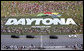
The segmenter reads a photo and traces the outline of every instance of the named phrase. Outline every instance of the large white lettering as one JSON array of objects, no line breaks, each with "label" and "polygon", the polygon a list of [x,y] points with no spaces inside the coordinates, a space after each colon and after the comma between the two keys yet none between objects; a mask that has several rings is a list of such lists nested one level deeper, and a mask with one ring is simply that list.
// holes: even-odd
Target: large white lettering
[{"label": "large white lettering", "polygon": [[[65,21],[65,18],[59,18],[61,19],[55,18],[51,19],[53,18],[44,18],[46,19],[40,18],[30,18],[32,19],[28,18],[22,18],[18,20],[14,18],[12,18],[8,19],[8,21],[4,24],[7,25],[20,25],[18,24],[25,25],[31,25],[34,21],[35,23],[35,25],[40,25],[41,21],[43,23],[41,24],[48,25],[53,25],[51,24],[55,25],[59,25],[57,24],[64,25],[70,25],[68,24],[76,25],[76,24],[72,18],[67,18]],[[47,21],[48,21],[48,22],[47,23]]]}]

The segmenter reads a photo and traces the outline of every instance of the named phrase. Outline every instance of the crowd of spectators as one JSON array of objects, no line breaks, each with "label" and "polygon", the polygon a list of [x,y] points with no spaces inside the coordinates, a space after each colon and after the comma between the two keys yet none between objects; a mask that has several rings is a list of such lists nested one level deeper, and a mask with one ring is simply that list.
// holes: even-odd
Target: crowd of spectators
[{"label": "crowd of spectators", "polygon": [[[27,32],[25,33],[29,32],[27,33],[36,33],[41,34],[39,33],[48,34],[53,32],[54,33],[58,32],[60,33],[64,32],[65,33],[78,33],[83,31],[83,19],[82,21],[83,16],[81,12],[80,8],[76,8],[79,7],[83,7],[83,2],[81,1],[63,1],[65,2],[61,1],[35,1],[37,2],[33,1],[26,1],[28,2],[24,1],[20,1],[22,2],[16,1],[11,1],[13,2],[9,1],[10,2],[6,1],[8,2],[3,1],[1,4],[1,11],[2,17],[4,14],[4,17],[6,12],[6,17],[8,16],[13,16],[20,15],[24,14],[22,15],[28,14],[29,14],[29,15],[38,13],[47,12],[47,11],[50,12],[58,12],[62,14],[62,16],[67,15],[65,16],[72,17],[74,19],[78,26],[74,27],[76,28],[70,27],[63,27],[63,26],[51,28],[47,28],[41,29],[42,28],[38,29],[40,28],[34,28],[30,27],[30,28],[25,27],[21,27],[15,28],[14,26],[12,27],[8,26],[4,26],[5,22],[6,22],[6,18],[5,19],[5,20],[1,20],[1,32],[4,33],[4,32],[11,33],[19,33],[19,34]],[[2,19],[4,19],[3,17]]]},{"label": "crowd of spectators", "polygon": [[[34,46],[32,43],[30,46],[19,46],[15,45],[7,46],[3,45],[1,48],[6,50],[10,49],[8,50],[30,50],[35,49],[33,50],[38,49],[46,49],[48,48],[38,46]],[[78,44],[74,44],[76,45],[68,46],[62,46],[58,48],[72,48],[74,50],[83,50],[83,44],[79,44],[80,46],[79,48]],[[52,48],[55,49],[55,47]]]},{"label": "crowd of spectators", "polygon": [[30,46],[15,46],[17,45],[5,46],[3,44],[2,49],[8,49],[13,50],[17,50],[28,49],[26,50],[36,49],[37,48],[38,49],[40,47],[36,47],[31,44]]},{"label": "crowd of spectators", "polygon": [[14,27],[4,26],[5,27],[1,26],[1,32],[4,33],[11,33],[22,34],[26,33],[31,34],[52,34],[61,33],[59,34],[66,33],[64,34],[68,33],[71,34],[69,33],[74,34],[81,32],[83,32],[82,28],[80,29],[76,28],[64,27],[61,26],[61,27],[48,28],[42,28],[44,29],[40,28],[35,28],[29,27],[31,28],[23,27],[17,27],[19,28]]},{"label": "crowd of spectators", "polygon": [[21,34],[28,33],[32,34],[30,33],[41,34],[51,34],[55,33],[53,34],[57,33],[61,33],[59,34],[66,33],[74,33],[72,34],[76,33],[83,32],[83,28],[81,27],[79,27],[77,26],[78,27],[72,26],[73,27],[69,26],[65,26],[67,27],[63,26],[58,26],[60,27],[56,26],[51,28],[38,28],[28,27],[24,26],[26,27],[22,26],[24,27],[20,26],[19,27],[11,26],[5,26],[6,21],[6,17],[4,20],[1,20],[1,32],[4,33],[14,33]]},{"label": "crowd of spectators", "polygon": [[[78,13],[76,12],[80,12],[80,9],[75,7],[78,6],[83,6],[83,2],[81,1],[68,1],[62,2],[64,1],[57,1],[59,2],[55,1],[51,2],[52,1],[37,1],[36,3],[34,0],[32,4],[32,1],[26,1],[28,2],[24,1],[22,2],[18,2],[14,1],[16,2],[9,2],[11,1],[7,2],[1,3],[2,9],[3,14],[5,12],[10,16],[22,15],[22,14],[26,15],[24,14],[36,14],[37,13],[48,12],[46,11],[50,12],[48,11],[53,12],[66,13],[68,14],[66,15],[70,15],[70,13],[73,17],[74,16],[77,15]],[[73,13],[71,12],[71,13],[67,11],[72,11],[75,13],[73,16]],[[6,9],[5,10],[5,8],[6,8]]]}]

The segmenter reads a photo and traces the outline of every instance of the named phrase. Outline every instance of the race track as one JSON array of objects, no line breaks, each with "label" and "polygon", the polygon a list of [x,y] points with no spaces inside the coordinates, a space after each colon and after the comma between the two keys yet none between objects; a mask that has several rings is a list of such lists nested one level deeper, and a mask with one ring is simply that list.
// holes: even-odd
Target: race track
[{"label": "race track", "polygon": [[[55,35],[58,36],[58,39],[49,39],[49,35],[43,35],[42,38],[42,42],[44,47],[47,46],[72,46],[76,44],[77,43],[78,44],[83,44],[83,39],[82,35],[80,35],[76,38],[69,38],[68,35]],[[35,46],[39,47],[40,45],[41,47],[41,42],[40,35],[36,35],[35,37],[37,37],[33,39],[25,38],[26,35],[20,35],[20,38],[16,39],[18,38],[11,38],[11,35],[1,35],[1,46],[5,45],[6,46],[16,45],[17,46],[30,46],[32,44]],[[81,45],[79,45],[79,46],[80,46]]]}]

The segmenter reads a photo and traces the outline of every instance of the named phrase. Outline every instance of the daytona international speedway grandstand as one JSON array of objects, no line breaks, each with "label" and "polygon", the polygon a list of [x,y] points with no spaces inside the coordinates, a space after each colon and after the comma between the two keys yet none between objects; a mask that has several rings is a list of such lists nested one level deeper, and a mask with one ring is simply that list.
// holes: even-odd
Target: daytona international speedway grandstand
[{"label": "daytona international speedway grandstand", "polygon": [[[83,1],[44,1],[46,2],[42,1],[1,1],[1,50],[83,50]],[[36,26],[34,21],[31,25],[5,25],[5,23],[6,23],[8,19],[10,19],[11,18],[15,18],[19,20],[21,18],[32,18],[30,19],[35,18],[51,18],[49,19],[59,18],[57,19],[63,18],[68,19],[66,18],[71,18],[75,21],[77,25],[71,25],[73,24],[67,25],[59,25],[61,24],[55,25],[47,25],[47,26],[42,24],[42,22],[40,25]],[[34,35],[34,38],[28,38],[30,37],[26,35],[29,35],[33,37]],[[56,38],[50,38],[50,36],[56,36]],[[17,36],[17,38],[13,37],[16,36]],[[41,16],[38,16],[39,15]]]}]

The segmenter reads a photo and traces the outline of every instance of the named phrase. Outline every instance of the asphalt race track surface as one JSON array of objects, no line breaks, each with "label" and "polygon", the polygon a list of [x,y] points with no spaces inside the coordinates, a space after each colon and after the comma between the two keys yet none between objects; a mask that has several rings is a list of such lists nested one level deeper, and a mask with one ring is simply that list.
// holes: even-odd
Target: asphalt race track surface
[{"label": "asphalt race track surface", "polygon": [[[58,36],[58,39],[49,39],[49,35],[42,35],[42,42],[44,47],[45,46],[71,46],[77,44],[75,43],[79,44],[83,44],[83,38],[82,33],[80,36],[79,34],[77,38],[69,38],[68,35],[55,35]],[[35,46],[41,46],[41,41],[40,37],[41,37],[40,35],[35,35],[36,38],[31,38],[33,39],[26,38],[26,35],[20,35],[20,38],[11,38],[11,35],[1,35],[1,46],[5,45],[8,46],[14,45],[19,46],[30,46],[32,44]]]}]

